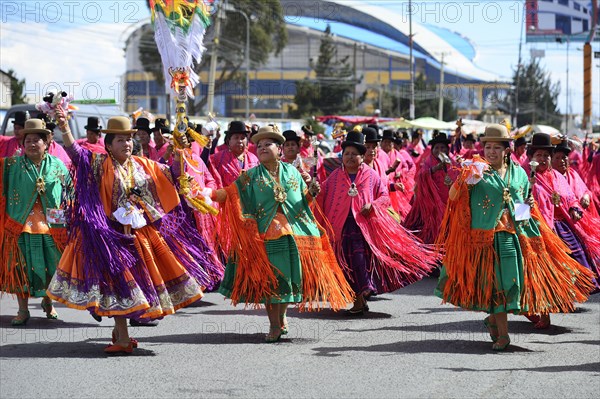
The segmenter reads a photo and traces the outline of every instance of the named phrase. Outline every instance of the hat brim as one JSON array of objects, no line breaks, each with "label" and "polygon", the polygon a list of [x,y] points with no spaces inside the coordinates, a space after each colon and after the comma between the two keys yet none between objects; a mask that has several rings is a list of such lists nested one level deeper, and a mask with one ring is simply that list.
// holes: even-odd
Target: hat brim
[{"label": "hat brim", "polygon": [[366,153],[366,147],[362,144],[354,142],[350,142],[346,141],[341,143],[342,150],[349,146],[354,147],[359,150],[360,154],[363,155]]},{"label": "hat brim", "polygon": [[36,134],[43,134],[47,135],[52,133],[53,132],[48,129],[25,129],[21,130],[21,132],[22,135],[31,134],[35,133]]},{"label": "hat brim", "polygon": [[370,140],[365,140],[365,143],[378,143],[382,141],[382,139],[368,139]]},{"label": "hat brim", "polygon": [[486,141],[495,142],[510,142],[514,140],[513,138],[507,137],[487,137],[483,136],[479,138],[480,142],[488,142]]},{"label": "hat brim", "polygon": [[530,151],[543,150],[547,150],[551,152],[555,150],[555,146],[536,146],[528,145],[527,150]]},{"label": "hat brim", "polygon": [[254,135],[253,135],[251,139],[252,143],[257,144],[260,140],[268,138],[272,139],[276,141],[280,144],[282,144],[286,141],[284,135],[273,132],[264,132],[262,133],[258,133]]},{"label": "hat brim", "polygon": [[250,130],[244,131],[229,131],[229,130],[224,132],[225,135],[239,134],[243,134],[247,135],[251,133],[251,131]]},{"label": "hat brim", "polygon": [[554,152],[562,152],[566,154],[567,156],[572,151],[571,149],[567,147],[562,147],[558,146],[554,148]]},{"label": "hat brim", "polygon": [[432,146],[439,143],[441,144],[450,145],[451,143],[451,141],[446,139],[447,140],[430,140],[428,144],[430,146]]},{"label": "hat brim", "polygon": [[85,128],[83,129],[87,130],[96,131],[100,132],[102,129],[101,127],[95,127],[97,128],[88,127],[87,125],[83,127]]},{"label": "hat brim", "polygon": [[102,133],[109,134],[132,135],[135,134],[139,130],[135,129],[126,130],[122,130],[104,129],[106,130],[101,130]]}]

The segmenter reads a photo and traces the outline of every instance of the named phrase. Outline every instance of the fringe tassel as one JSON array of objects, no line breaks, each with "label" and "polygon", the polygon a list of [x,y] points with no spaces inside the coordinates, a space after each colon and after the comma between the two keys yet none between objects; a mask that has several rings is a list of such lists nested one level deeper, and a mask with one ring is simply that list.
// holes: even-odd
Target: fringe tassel
[{"label": "fringe tassel", "polygon": [[294,236],[295,241],[298,248],[302,267],[302,281],[303,287],[302,292],[303,300],[299,307],[301,311],[306,310],[310,311],[322,309],[321,302],[329,302],[331,308],[336,311],[345,307],[354,301],[354,296],[353,292],[336,260],[332,247],[326,234],[321,229],[321,237],[303,236]]},{"label": "fringe tassel", "polygon": [[63,228],[50,228],[50,233],[56,245],[58,250],[62,253],[66,247],[68,240],[68,232],[66,228],[62,227]]},{"label": "fringe tassel", "polygon": [[521,236],[519,238],[524,259],[524,292],[522,298],[522,306],[530,313],[570,312],[574,310],[574,301],[581,302],[586,301],[594,287],[592,280],[592,273],[569,256],[570,251],[559,237],[555,235],[543,218],[538,208],[534,207],[532,211],[532,216],[539,224],[541,236],[532,238]]},{"label": "fringe tassel", "polygon": [[[459,191],[456,200],[449,199],[436,244],[438,251],[444,254],[443,261],[448,277],[448,281],[443,290],[443,300],[458,306],[469,308],[488,308],[491,302],[495,285],[495,276],[494,265],[497,257],[494,247],[494,230],[471,230],[470,196],[465,192],[468,188],[464,178],[458,178],[454,188]],[[444,250],[451,247],[451,251]]]},{"label": "fringe tassel", "polygon": [[[401,226],[399,222],[392,217],[387,209],[377,206],[373,206],[373,215],[359,224],[366,227],[367,231],[364,236],[376,260],[375,267],[380,276],[386,292],[390,292],[420,280],[428,274],[442,257],[434,250],[434,246],[424,244],[414,235]],[[357,215],[358,222],[365,217]]]},{"label": "fringe tassel", "polygon": [[236,185],[231,185],[225,188],[228,198],[222,206],[221,218],[218,228],[220,241],[228,257],[237,264],[235,280],[231,296],[232,303],[235,305],[241,302],[258,304],[266,298],[276,296],[277,281],[273,267],[268,258],[263,240],[259,234],[256,221],[248,218],[243,217],[241,207],[239,194]]},{"label": "fringe tassel", "polygon": [[4,239],[2,243],[2,251],[1,255],[2,263],[0,269],[0,291],[9,293],[20,294],[25,292],[24,287],[29,286],[28,278],[25,269],[25,259],[18,245],[18,239],[22,229],[22,225],[7,217],[4,228]]}]

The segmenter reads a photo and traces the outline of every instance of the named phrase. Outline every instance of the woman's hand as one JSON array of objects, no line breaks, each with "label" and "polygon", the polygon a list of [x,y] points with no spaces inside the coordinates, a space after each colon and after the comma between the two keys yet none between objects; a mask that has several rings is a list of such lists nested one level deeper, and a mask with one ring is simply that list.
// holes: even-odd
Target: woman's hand
[{"label": "woman's hand", "polygon": [[577,209],[573,208],[572,207],[569,211],[569,213],[571,217],[575,222],[579,221],[582,217],[582,215]]},{"label": "woman's hand", "polygon": [[305,171],[300,167],[298,167],[298,169],[304,182],[308,185],[311,183],[312,178],[309,173]]},{"label": "woman's hand", "polygon": [[583,208],[586,209],[589,207],[591,201],[589,196],[590,195],[586,194],[585,195],[584,194],[580,200],[580,203]]},{"label": "woman's hand", "polygon": [[65,133],[69,130],[68,121],[67,123],[68,117],[68,115],[66,110],[59,104],[57,104],[55,108],[55,116],[57,123],[57,125],[61,131],[61,132]]},{"label": "woman's hand", "polygon": [[404,193],[405,189],[404,185],[402,184],[404,183],[398,182],[396,183],[395,184],[395,188],[396,190],[401,192]]},{"label": "woman's hand", "polygon": [[535,200],[534,200],[533,196],[529,196],[526,201],[527,204],[532,208],[533,208],[535,204]]},{"label": "woman's hand", "polygon": [[310,182],[308,190],[310,195],[314,198],[320,193],[320,185],[316,180],[312,180],[314,181]]},{"label": "woman's hand", "polygon": [[367,217],[372,211],[372,204],[370,203],[366,203],[362,208],[360,212],[361,215]]}]

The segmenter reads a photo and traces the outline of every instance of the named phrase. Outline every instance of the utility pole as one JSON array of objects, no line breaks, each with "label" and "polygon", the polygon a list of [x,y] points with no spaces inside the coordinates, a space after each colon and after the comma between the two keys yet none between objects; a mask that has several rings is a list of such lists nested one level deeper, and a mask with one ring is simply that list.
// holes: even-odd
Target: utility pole
[{"label": "utility pole", "polygon": [[520,39],[519,43],[517,71],[515,93],[515,101],[514,118],[512,122],[512,126],[518,127],[519,103],[519,95],[520,77],[522,62],[522,47],[524,27],[526,23],[525,13],[526,9],[525,4],[523,7],[523,12]]},{"label": "utility pole", "polygon": [[592,21],[589,35],[584,46],[584,61],[583,65],[584,71],[584,111],[582,129],[592,133],[592,52],[591,44],[594,39],[598,24],[598,1],[592,1]]},{"label": "utility pole", "polygon": [[220,32],[220,28],[223,9],[221,2],[218,6],[217,16],[215,24],[215,35],[213,41],[212,51],[210,63],[208,86],[207,101],[207,109],[209,114],[212,114],[213,110],[214,102],[214,97],[215,79],[218,54],[218,48]]},{"label": "utility pole", "polygon": [[445,53],[442,52],[441,55],[440,79],[439,90],[439,98],[438,119],[442,121],[443,121],[443,117],[444,95],[443,97],[444,89],[444,57]]},{"label": "utility pole", "polygon": [[408,9],[409,13],[409,39],[410,49],[409,53],[410,71],[410,100],[409,117],[411,120],[415,119],[415,98],[414,75],[414,70],[413,47],[412,19],[412,11],[413,13],[412,5],[412,1],[410,0],[409,1]]}]

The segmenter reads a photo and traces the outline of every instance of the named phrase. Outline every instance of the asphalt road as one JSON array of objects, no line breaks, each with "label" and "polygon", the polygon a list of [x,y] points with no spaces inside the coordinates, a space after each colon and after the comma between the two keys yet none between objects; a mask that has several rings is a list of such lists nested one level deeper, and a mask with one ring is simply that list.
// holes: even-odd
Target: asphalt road
[{"label": "asphalt road", "polygon": [[369,313],[360,317],[352,317],[341,312],[299,313],[294,308],[289,312],[290,334],[278,344],[264,344],[263,337],[269,327],[264,310],[234,308],[220,294],[210,293],[201,301],[161,321],[159,327],[133,327],[130,334],[140,340],[140,346],[131,356],[109,357],[102,352],[108,342],[113,324],[109,318],[98,324],[85,312],[58,306],[60,321],[46,320],[37,299],[30,302],[31,319],[25,328],[14,328],[9,324],[17,309],[16,300],[6,296],[0,299],[0,398],[119,398],[254,397],[258,398],[407,397],[486,397],[578,398],[595,397],[600,393],[600,294],[583,304],[575,314],[553,315],[551,329],[537,332],[524,317],[509,316],[512,344],[506,352],[494,353],[482,321],[484,314],[454,309],[432,295],[436,280],[428,279],[401,290],[372,299]]}]

